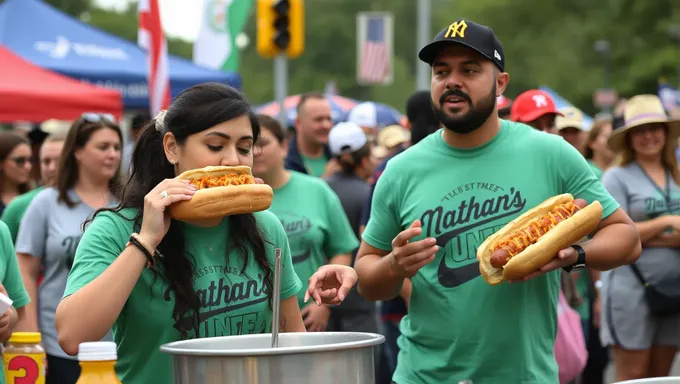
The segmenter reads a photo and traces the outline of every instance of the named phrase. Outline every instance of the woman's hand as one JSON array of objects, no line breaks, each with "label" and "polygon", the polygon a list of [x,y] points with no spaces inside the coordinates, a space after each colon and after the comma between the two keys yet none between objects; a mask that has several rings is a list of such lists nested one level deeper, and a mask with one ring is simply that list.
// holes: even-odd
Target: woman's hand
[{"label": "woman's hand", "polygon": [[311,297],[317,305],[326,304],[336,305],[341,303],[358,280],[357,272],[351,267],[337,264],[329,264],[321,267],[310,277],[307,290],[305,294],[305,303]]},{"label": "woman's hand", "polygon": [[165,179],[147,194],[144,199],[144,207],[143,218],[140,233],[140,237],[152,247],[157,247],[169,229],[170,223],[170,217],[166,213],[166,208],[172,204],[184,200],[190,200],[197,189],[191,184],[189,180],[181,179]]}]

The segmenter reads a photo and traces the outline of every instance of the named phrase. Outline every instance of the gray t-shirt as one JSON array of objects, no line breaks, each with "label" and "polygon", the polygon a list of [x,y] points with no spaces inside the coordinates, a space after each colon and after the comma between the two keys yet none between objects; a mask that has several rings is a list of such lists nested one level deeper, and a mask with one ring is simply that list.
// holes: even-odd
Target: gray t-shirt
[{"label": "gray t-shirt", "polygon": [[357,238],[361,238],[359,232],[362,211],[366,201],[370,196],[370,185],[355,174],[348,174],[344,172],[338,172],[328,177],[326,180],[329,185],[339,197],[345,212],[349,220],[351,226],[354,231]]},{"label": "gray t-shirt", "polygon": [[[74,191],[70,191],[69,195],[72,200],[78,202],[72,209],[57,201],[58,193],[55,188],[47,188],[37,194],[27,209],[19,228],[16,245],[16,253],[23,253],[42,258],[42,264],[44,268],[43,280],[39,287],[37,307],[39,327],[47,354],[70,359],[77,359],[77,357],[68,355],[59,347],[55,323],[55,311],[64,293],[68,274],[72,265],[77,246],[82,235],[82,224],[95,210],[81,202]],[[113,341],[110,330],[103,340]]]},{"label": "gray t-shirt", "polygon": [[[371,188],[369,184],[354,174],[348,174],[344,172],[338,172],[328,177],[326,181],[338,196],[352,228],[357,238],[361,239],[359,232],[361,220],[362,210],[366,202],[370,197]],[[375,304],[366,300],[358,294],[357,289],[352,289],[342,305],[340,305],[336,310],[353,311],[375,311]],[[353,258],[352,263],[353,265],[357,250],[352,253]]]},{"label": "gray t-shirt", "polygon": [[[635,222],[650,220],[662,215],[680,215],[680,188],[673,178],[669,177],[668,189],[658,187],[636,163],[632,163],[625,166],[613,168],[604,173],[602,181],[604,186],[620,205],[621,209],[625,211]],[[660,283],[666,286],[670,283],[680,282],[680,249],[643,246],[642,253],[638,261],[637,265],[645,279],[651,284]],[[616,269],[615,277],[619,276],[628,283],[639,284],[632,273],[629,266],[624,266]],[[667,200],[666,196],[667,190],[670,193]]]}]

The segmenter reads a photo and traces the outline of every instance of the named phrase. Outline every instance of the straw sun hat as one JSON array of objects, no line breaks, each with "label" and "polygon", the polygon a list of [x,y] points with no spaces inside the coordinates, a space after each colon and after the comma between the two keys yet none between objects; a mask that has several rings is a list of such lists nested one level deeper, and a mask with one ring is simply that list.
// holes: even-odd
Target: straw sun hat
[{"label": "straw sun hat", "polygon": [[665,123],[668,127],[668,135],[669,139],[674,139],[680,136],[680,120],[669,118],[666,113],[659,97],[655,95],[639,95],[631,98],[627,101],[624,112],[624,124],[621,128],[614,130],[608,140],[609,147],[614,151],[619,151],[625,144],[626,133],[633,128],[646,124],[653,123]]}]

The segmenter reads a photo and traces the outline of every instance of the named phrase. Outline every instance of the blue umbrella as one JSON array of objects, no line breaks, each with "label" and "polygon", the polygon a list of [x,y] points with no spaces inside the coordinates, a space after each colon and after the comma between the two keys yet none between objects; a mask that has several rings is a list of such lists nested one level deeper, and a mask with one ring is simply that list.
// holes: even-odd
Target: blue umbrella
[{"label": "blue umbrella", "polygon": [[[575,106],[562,97],[549,87],[545,86],[541,86],[540,89],[550,95],[555,103],[555,105],[558,110],[565,107],[575,107]],[[583,118],[584,127],[591,127],[595,121],[589,116],[583,114],[584,120]]]},{"label": "blue umbrella", "polygon": [[395,109],[387,105],[380,103],[369,101],[358,104],[354,107],[344,116],[344,120],[352,120],[356,123],[363,126],[372,126],[383,127],[391,125],[399,124],[402,118],[402,114]]}]

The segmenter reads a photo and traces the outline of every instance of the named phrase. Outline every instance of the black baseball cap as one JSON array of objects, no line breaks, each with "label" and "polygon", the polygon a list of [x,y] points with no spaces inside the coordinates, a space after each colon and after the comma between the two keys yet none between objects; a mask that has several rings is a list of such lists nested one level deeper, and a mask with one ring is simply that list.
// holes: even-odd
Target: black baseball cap
[{"label": "black baseball cap", "polygon": [[442,30],[434,37],[433,41],[421,49],[418,55],[420,60],[427,63],[431,66],[442,48],[451,44],[460,44],[475,50],[485,57],[492,61],[503,72],[506,64],[502,45],[491,28],[465,19],[459,19]]}]

